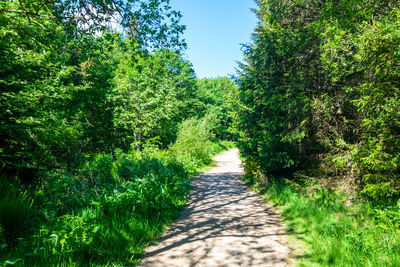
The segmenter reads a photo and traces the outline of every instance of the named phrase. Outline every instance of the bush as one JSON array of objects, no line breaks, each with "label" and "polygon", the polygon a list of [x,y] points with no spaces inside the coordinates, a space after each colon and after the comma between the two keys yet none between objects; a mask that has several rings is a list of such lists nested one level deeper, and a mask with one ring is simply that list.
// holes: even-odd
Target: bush
[{"label": "bush", "polygon": [[[63,262],[82,264],[87,262],[108,263],[134,264],[141,255],[141,251],[155,236],[159,235],[172,220],[177,216],[177,212],[186,202],[190,184],[188,167],[172,153],[147,147],[143,152],[136,151],[127,155],[118,150],[114,159],[111,155],[96,155],[73,172],[50,172],[44,182],[34,193],[35,203],[34,208],[38,210],[37,218],[39,223],[35,229],[35,234],[28,237],[25,242],[13,243],[17,238],[22,237],[27,233],[29,218],[31,210],[26,194],[20,194],[17,190],[13,194],[1,187],[0,212],[1,239],[6,240],[10,251],[2,250],[3,254],[0,258],[0,263],[11,262],[16,258],[26,265],[39,265],[46,259],[56,264]],[[32,256],[24,259],[26,253]],[[12,190],[16,186],[9,184]]]},{"label": "bush", "polygon": [[321,171],[332,172],[330,168],[334,169],[335,175],[340,171],[356,176],[361,184],[361,192],[368,197],[383,201],[400,199],[400,114],[399,110],[400,102],[399,70],[400,58],[400,9],[397,1],[357,0],[332,0],[322,1],[308,0],[284,1],[260,0],[257,15],[259,23],[252,37],[252,42],[245,51],[245,59],[238,74],[238,89],[234,119],[240,133],[239,146],[244,155],[261,166],[261,171],[271,177],[294,178],[296,172],[316,173]]},{"label": "bush", "polygon": [[171,151],[180,157],[180,158],[197,166],[200,166],[211,162],[211,158],[212,142],[210,141],[212,137],[206,121],[199,121],[193,118],[183,122],[179,130],[177,139],[175,143],[171,147]]},{"label": "bush", "polygon": [[[41,182],[33,191],[35,223],[26,224],[32,210],[26,193],[22,194],[14,188],[22,187],[9,184],[0,187],[0,215],[1,241],[6,240],[8,244],[0,247],[0,264],[19,263],[23,265],[62,265],[68,263],[69,266],[90,264],[109,265],[132,265],[138,261],[143,250],[153,238],[161,234],[165,227],[175,219],[180,208],[185,205],[190,187],[189,177],[200,167],[211,162],[211,155],[233,146],[231,142],[222,141],[214,144],[210,141],[211,135],[205,120],[201,121],[190,119],[181,125],[177,141],[169,150],[163,151],[151,146],[144,146],[142,150],[135,150],[128,153],[117,150],[112,154],[103,154],[87,155],[88,161],[81,163],[80,167],[70,171],[62,170],[48,172]],[[18,238],[26,236],[21,242],[12,242]],[[32,235],[26,235],[27,230],[32,227]]]},{"label": "bush", "polygon": [[31,207],[32,203],[28,196],[27,192],[21,192],[16,190],[16,186],[2,178],[0,185],[1,189],[0,202],[0,243],[5,243],[9,245],[13,245],[19,237],[20,238],[25,237],[28,231],[31,226],[31,215],[32,211]]}]

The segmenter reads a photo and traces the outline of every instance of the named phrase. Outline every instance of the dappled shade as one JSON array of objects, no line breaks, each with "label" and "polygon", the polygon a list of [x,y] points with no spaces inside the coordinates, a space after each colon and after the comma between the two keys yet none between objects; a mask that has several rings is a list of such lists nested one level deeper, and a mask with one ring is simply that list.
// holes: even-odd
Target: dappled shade
[{"label": "dappled shade", "polygon": [[181,217],[159,240],[159,244],[148,249],[142,264],[144,266],[276,266],[285,266],[289,264],[287,260],[289,251],[284,242],[286,233],[280,225],[280,220],[278,215],[260,199],[256,193],[250,191],[240,180],[242,174],[239,161],[237,157],[237,149],[225,153],[216,158],[218,165],[210,171],[202,175],[193,182],[193,190],[190,201],[187,207],[182,213]]}]

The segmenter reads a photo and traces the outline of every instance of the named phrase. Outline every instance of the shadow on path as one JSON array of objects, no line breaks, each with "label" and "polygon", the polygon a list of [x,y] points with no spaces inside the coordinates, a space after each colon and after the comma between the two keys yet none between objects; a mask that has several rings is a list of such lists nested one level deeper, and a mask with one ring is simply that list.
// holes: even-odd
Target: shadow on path
[{"label": "shadow on path", "polygon": [[147,249],[142,262],[142,266],[287,266],[291,264],[287,261],[290,252],[285,243],[285,237],[286,233],[283,229],[278,215],[265,205],[256,193],[252,192],[239,180],[242,174],[237,149],[232,149],[216,157],[217,166],[193,181],[193,191],[188,205],[182,213],[180,219],[174,223],[162,237],[158,239],[158,244]]}]

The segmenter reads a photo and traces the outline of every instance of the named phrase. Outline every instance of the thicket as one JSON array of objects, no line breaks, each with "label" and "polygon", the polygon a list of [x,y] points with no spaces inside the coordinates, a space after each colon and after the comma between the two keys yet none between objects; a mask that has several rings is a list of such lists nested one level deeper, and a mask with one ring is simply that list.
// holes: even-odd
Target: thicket
[{"label": "thicket", "polygon": [[234,122],[239,132],[239,146],[246,163],[245,169],[248,182],[264,190],[266,197],[279,206],[290,228],[307,245],[299,259],[302,265],[373,266],[381,265],[394,266],[399,264],[399,230],[400,178],[399,174],[400,146],[399,73],[400,57],[400,6],[397,0],[329,0],[325,1],[309,0],[259,0],[257,10],[258,24],[252,35],[252,43],[244,47],[245,61],[241,64],[237,79],[239,87],[235,92],[235,108]]},{"label": "thicket", "polygon": [[203,78],[198,81],[198,87],[197,96],[202,104],[200,116],[206,118],[208,126],[214,135],[214,140],[237,140],[237,131],[233,124],[234,111],[234,94],[236,91],[236,85],[227,77],[218,77],[213,79]]},{"label": "thicket", "polygon": [[[198,81],[190,63],[182,57],[185,45],[180,36],[185,27],[179,24],[180,14],[170,8],[168,1],[157,0],[145,1],[134,0],[122,1],[82,1],[13,0],[0,2],[0,166],[0,265],[121,265],[134,264],[140,257],[142,249],[172,221],[185,203],[189,187],[189,178],[199,168],[211,162],[211,155],[228,146],[226,140],[231,137],[221,133],[223,119],[206,115],[226,113],[225,94],[217,92],[233,84],[226,78],[207,81],[213,86],[205,87]],[[216,96],[206,98],[210,89]],[[217,113],[210,110],[222,110]]]},{"label": "thicket", "polygon": [[238,81],[236,124],[241,134],[240,146],[242,152],[254,170],[258,170],[269,178],[285,177],[294,179],[308,177],[333,177],[355,181],[364,195],[379,201],[396,200],[400,197],[399,160],[400,156],[399,64],[400,8],[397,0],[376,0],[332,0],[324,1],[304,0],[296,1],[260,0],[256,12],[259,22],[252,36],[252,43],[245,48],[245,60],[240,66]]}]

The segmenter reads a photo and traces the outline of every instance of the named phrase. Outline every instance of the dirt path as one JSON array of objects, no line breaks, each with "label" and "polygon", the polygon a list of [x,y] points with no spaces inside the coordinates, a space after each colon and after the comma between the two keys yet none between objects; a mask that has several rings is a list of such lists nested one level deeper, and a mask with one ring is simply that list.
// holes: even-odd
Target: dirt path
[{"label": "dirt path", "polygon": [[215,157],[217,166],[193,181],[193,191],[188,205],[182,213],[181,217],[159,240],[159,244],[148,248],[142,261],[142,266],[150,266],[154,267],[165,266],[171,267],[176,266],[270,266],[292,266],[288,261],[290,251],[285,243],[286,234],[280,223],[279,216],[270,209],[260,198],[256,193],[250,191],[239,179],[242,173],[237,149],[232,149]]}]

